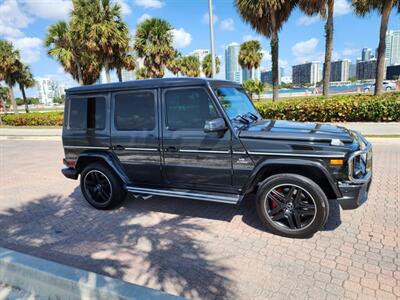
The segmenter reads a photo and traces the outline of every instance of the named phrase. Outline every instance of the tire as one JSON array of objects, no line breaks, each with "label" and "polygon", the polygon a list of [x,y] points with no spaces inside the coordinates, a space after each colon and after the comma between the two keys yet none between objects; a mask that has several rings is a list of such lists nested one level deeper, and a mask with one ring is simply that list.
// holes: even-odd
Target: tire
[{"label": "tire", "polygon": [[105,210],[114,208],[120,205],[123,201],[125,199],[126,193],[121,180],[117,176],[110,168],[101,163],[94,163],[85,167],[80,177],[80,184],[82,193],[89,204],[98,209]]},{"label": "tire", "polygon": [[321,229],[328,219],[329,213],[329,205],[328,200],[324,192],[315,182],[308,178],[300,175],[292,174],[278,174],[270,177],[261,183],[257,193],[256,200],[257,211],[260,219],[264,226],[272,233],[283,236],[293,238],[308,238]]},{"label": "tire", "polygon": [[391,91],[393,89],[390,87],[386,87],[385,91],[386,90],[387,91]]}]

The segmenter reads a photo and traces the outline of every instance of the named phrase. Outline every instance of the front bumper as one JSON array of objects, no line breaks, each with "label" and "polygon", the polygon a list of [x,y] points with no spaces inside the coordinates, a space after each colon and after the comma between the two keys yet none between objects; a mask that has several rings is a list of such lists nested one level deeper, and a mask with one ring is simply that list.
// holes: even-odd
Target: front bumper
[{"label": "front bumper", "polygon": [[74,168],[68,167],[69,168],[64,168],[61,170],[64,176],[67,178],[76,180],[77,179],[79,174],[78,175],[78,171]]},{"label": "front bumper", "polygon": [[367,201],[368,197],[368,193],[372,180],[371,175],[368,180],[361,184],[343,183],[339,183],[339,189],[343,197],[337,199],[342,209],[347,210],[353,209],[357,208]]}]

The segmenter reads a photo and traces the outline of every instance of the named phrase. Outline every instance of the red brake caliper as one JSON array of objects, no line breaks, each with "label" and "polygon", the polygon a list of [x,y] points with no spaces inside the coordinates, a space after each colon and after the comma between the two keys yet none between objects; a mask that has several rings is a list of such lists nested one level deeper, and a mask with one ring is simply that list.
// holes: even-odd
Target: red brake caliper
[{"label": "red brake caliper", "polygon": [[[272,201],[271,204],[271,208],[273,209],[277,207],[277,204],[276,203]],[[283,189],[280,187],[276,189],[277,192],[282,193]]]}]

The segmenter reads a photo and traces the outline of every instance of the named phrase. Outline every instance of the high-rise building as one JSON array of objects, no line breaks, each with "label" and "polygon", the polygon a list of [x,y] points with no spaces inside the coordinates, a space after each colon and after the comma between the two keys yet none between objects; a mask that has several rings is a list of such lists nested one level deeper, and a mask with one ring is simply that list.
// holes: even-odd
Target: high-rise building
[{"label": "high-rise building", "polygon": [[261,79],[261,75],[260,68],[253,68],[251,73],[250,70],[246,68],[243,68],[242,71],[242,80],[243,82],[248,80],[251,79],[257,80],[260,81]]},{"label": "high-rise building", "polygon": [[292,80],[294,84],[314,84],[320,81],[321,81],[322,77],[321,67],[321,63],[317,61],[313,61],[315,62],[311,62],[292,66]]},{"label": "high-rise building", "polygon": [[385,59],[386,59],[389,66],[394,65],[400,64],[400,30],[391,30],[386,33],[386,46]]},{"label": "high-rise building", "polygon": [[[265,71],[261,72],[261,82],[266,83],[267,83],[270,85],[274,84],[273,83],[272,74],[272,70],[268,71]],[[281,84],[281,80],[283,76],[284,70],[285,69],[281,67],[280,69],[279,67],[278,80],[278,84]]]},{"label": "high-rise building", "polygon": [[226,48],[225,53],[225,76],[226,80],[242,83],[242,71],[240,66],[238,62],[238,58],[239,54],[240,46],[238,43],[232,43]]},{"label": "high-rise building", "polygon": [[122,81],[131,81],[136,79],[135,72],[134,70],[128,71],[130,70],[122,69],[121,72]]},{"label": "high-rise building", "polygon": [[50,78],[35,78],[36,82],[36,86],[38,93],[38,97],[41,103],[48,105],[52,103],[54,98],[59,97],[63,95],[65,95],[65,90],[66,86],[65,85],[53,80]]},{"label": "high-rise building", "polygon": [[369,61],[361,61],[357,63],[356,68],[356,74],[357,80],[364,80],[375,79],[376,75],[376,71],[377,61],[376,59],[373,59]]},{"label": "high-rise building", "polygon": [[363,48],[362,51],[361,61],[368,61],[372,59],[372,50],[369,48]]},{"label": "high-rise building", "polygon": [[349,78],[355,78],[356,76],[356,63],[351,63],[349,67]]},{"label": "high-rise building", "polygon": [[333,82],[339,82],[348,81],[350,76],[349,74],[351,61],[346,59],[342,60],[340,60],[332,62],[331,63],[331,68],[330,81]]},{"label": "high-rise building", "polygon": [[395,65],[389,66],[387,68],[386,75],[386,79],[389,80],[399,80],[400,78],[400,63],[399,65]]}]

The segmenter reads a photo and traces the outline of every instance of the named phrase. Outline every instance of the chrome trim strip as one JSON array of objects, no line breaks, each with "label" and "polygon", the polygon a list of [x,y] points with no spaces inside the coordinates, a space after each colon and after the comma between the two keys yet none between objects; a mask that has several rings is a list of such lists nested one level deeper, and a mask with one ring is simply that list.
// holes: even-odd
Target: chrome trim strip
[{"label": "chrome trim strip", "polygon": [[126,147],[125,150],[136,151],[153,151],[151,152],[159,151],[159,149],[155,148],[144,148],[136,147],[138,148],[134,147]]},{"label": "chrome trim strip", "polygon": [[109,150],[110,148],[111,147],[91,146],[64,146],[65,149],[94,149]]},{"label": "chrome trim strip", "polygon": [[249,152],[249,154],[254,155],[276,156],[282,156],[301,157],[306,157],[325,158],[332,158],[345,157],[345,154],[318,154],[306,154],[286,153],[266,152]]},{"label": "chrome trim strip", "polygon": [[127,190],[130,192],[142,194],[146,194],[162,196],[182,198],[187,198],[191,199],[207,201],[224,203],[233,204],[237,204],[240,199],[239,195],[232,196],[228,196],[212,195],[196,193],[176,191],[157,189],[144,188],[134,187],[127,187]]},{"label": "chrome trim strip", "polygon": [[179,152],[186,153],[202,153],[219,154],[230,154],[230,151],[228,150],[224,151],[212,150],[199,150],[183,149],[179,149]]},{"label": "chrome trim strip", "polygon": [[240,155],[245,155],[248,154],[244,151],[233,151],[233,154]]}]

